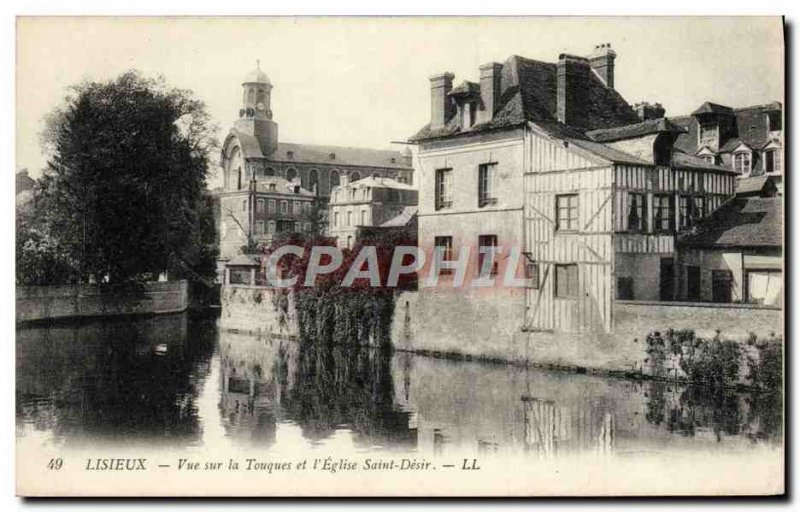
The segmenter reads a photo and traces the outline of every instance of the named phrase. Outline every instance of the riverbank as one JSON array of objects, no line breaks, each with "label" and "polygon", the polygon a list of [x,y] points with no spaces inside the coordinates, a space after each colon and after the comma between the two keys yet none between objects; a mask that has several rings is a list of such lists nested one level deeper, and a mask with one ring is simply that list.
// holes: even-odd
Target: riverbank
[{"label": "riverbank", "polygon": [[183,312],[189,308],[189,295],[187,280],[176,281],[143,283],[140,287],[128,289],[123,291],[94,285],[32,286],[17,286],[16,291],[16,323],[42,322],[76,318],[157,315]]}]

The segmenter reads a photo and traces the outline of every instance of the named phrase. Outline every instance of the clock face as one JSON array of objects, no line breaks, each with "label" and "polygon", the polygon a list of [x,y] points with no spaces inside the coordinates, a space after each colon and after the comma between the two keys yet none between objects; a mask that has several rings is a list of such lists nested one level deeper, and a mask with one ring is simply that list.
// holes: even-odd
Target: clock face
[{"label": "clock face", "polygon": [[259,111],[263,111],[265,107],[263,103],[259,102],[256,106],[256,109]]}]

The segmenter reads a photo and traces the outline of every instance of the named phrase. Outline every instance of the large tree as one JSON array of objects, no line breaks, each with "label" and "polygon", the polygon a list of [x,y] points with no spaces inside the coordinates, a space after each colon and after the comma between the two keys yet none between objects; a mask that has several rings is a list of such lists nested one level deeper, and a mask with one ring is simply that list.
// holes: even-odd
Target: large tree
[{"label": "large tree", "polygon": [[213,276],[216,244],[210,202],[205,188],[211,155],[216,146],[215,129],[203,103],[186,91],[167,87],[162,79],[152,80],[130,71],[111,81],[83,83],[73,88],[72,93],[48,118],[42,140],[49,155],[48,165],[39,184],[36,203],[46,234],[59,240],[59,247],[69,253],[79,280],[90,276],[115,283],[147,279],[167,270],[173,275],[207,280]]}]

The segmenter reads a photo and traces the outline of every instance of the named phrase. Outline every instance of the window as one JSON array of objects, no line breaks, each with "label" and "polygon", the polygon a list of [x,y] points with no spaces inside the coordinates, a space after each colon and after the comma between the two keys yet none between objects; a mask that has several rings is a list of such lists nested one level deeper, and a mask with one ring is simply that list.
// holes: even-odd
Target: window
[{"label": "window", "polygon": [[556,195],[556,229],[559,231],[578,231],[578,194]]},{"label": "window", "polygon": [[259,235],[264,234],[264,221],[260,220],[256,222],[256,234]]},{"label": "window", "polygon": [[751,168],[751,156],[749,151],[743,151],[738,153],[734,154],[733,160],[734,164],[734,169],[737,173],[742,174],[746,174],[750,172]]},{"label": "window", "polygon": [[465,102],[462,107],[462,125],[464,128],[468,128],[472,127],[475,123],[476,119],[477,107],[477,102]]},{"label": "window", "polygon": [[758,269],[756,270],[747,270],[746,275],[746,296],[748,302],[767,305],[781,305],[783,298],[783,274],[780,270],[764,269]]},{"label": "window", "polygon": [[269,199],[268,202],[268,213],[275,213],[276,209],[276,201],[273,199]]},{"label": "window", "polygon": [[352,226],[352,213],[353,212],[349,211],[347,213],[347,226]]},{"label": "window", "polygon": [[362,210],[360,213],[360,225],[365,226],[367,225],[367,212],[366,210]]},{"label": "window", "polygon": [[694,196],[693,219],[701,219],[705,217],[706,211],[706,198],[703,196]]},{"label": "window", "polygon": [[297,177],[297,173],[295,169],[291,168],[287,170],[286,177],[287,181],[292,181]]},{"label": "window", "polygon": [[765,173],[781,173],[781,155],[779,150],[770,150],[765,153]]},{"label": "window", "polygon": [[452,205],[452,169],[447,168],[445,169],[437,169],[435,176],[435,209],[437,210],[445,208],[450,208]]},{"label": "window", "polygon": [[535,262],[531,261],[526,261],[524,269],[525,273],[525,277],[529,282],[530,288],[535,289],[540,289],[540,283],[539,264]]},{"label": "window", "polygon": [[303,211],[306,212],[310,211],[311,207],[311,203],[307,202],[303,204]]},{"label": "window", "polygon": [[289,210],[288,201],[284,200],[282,201],[281,202],[281,213],[284,214],[288,214]]},{"label": "window", "polygon": [[356,172],[352,172],[350,176],[350,181],[353,182],[357,181],[361,179],[360,173]]},{"label": "window", "polygon": [[695,216],[694,211],[694,201],[692,196],[680,196],[679,201],[679,230],[688,229],[691,225],[692,220]]},{"label": "window", "polygon": [[339,223],[339,211],[335,212],[334,213],[333,223],[334,227],[338,227]]},{"label": "window", "polygon": [[243,200],[242,203],[241,209],[243,212],[247,211],[247,200]]},{"label": "window", "polygon": [[264,211],[265,203],[264,199],[259,198],[258,200],[257,198],[257,212],[259,213],[263,213]]},{"label": "window", "polygon": [[270,183],[269,186],[269,190],[272,191],[276,191],[276,184],[274,183]]},{"label": "window", "polygon": [[269,167],[264,170],[264,175],[267,176],[274,176],[274,170],[271,168]]},{"label": "window", "polygon": [[687,299],[690,301],[699,301],[701,294],[701,281],[700,268],[696,266],[686,266],[687,290]]},{"label": "window", "polygon": [[556,274],[555,275],[555,294],[557,298],[578,298],[578,266],[575,264],[562,264],[560,265],[555,265]]},{"label": "window", "polygon": [[[434,245],[437,252],[442,251],[441,261],[452,261],[452,237],[448,236],[436,236],[434,239]],[[452,274],[454,269],[447,268],[438,269],[440,275],[445,274]]]},{"label": "window", "polygon": [[352,235],[348,235],[347,238],[347,247],[348,249],[352,249],[353,245],[353,239]]},{"label": "window", "polygon": [[362,195],[364,200],[370,199],[369,198],[369,191],[370,191],[369,187],[365,187],[362,191]]},{"label": "window", "polygon": [[617,277],[617,287],[616,298],[622,300],[634,300],[633,285],[633,277]]},{"label": "window", "polygon": [[300,232],[301,230],[301,223],[297,221],[296,220],[293,224],[293,228],[294,232]]},{"label": "window", "polygon": [[653,202],[654,218],[653,227],[655,231],[672,231],[674,228],[674,197],[671,195],[663,194],[654,195]]},{"label": "window", "polygon": [[646,195],[641,193],[629,193],[628,228],[629,231],[646,231],[646,226],[645,222],[646,216]]},{"label": "window", "polygon": [[[482,277],[489,276],[496,276],[498,271],[497,252],[497,235],[480,235],[478,239],[478,245],[479,249],[478,258],[478,275]],[[489,258],[491,262],[491,267],[488,269],[484,269],[486,258]]]},{"label": "window", "polygon": [[717,137],[717,127],[716,123],[701,123],[699,127],[699,146],[711,145],[715,145]]},{"label": "window", "polygon": [[296,215],[300,214],[301,212],[301,203],[298,201],[294,201],[293,204],[293,214]]},{"label": "window", "polygon": [[268,222],[268,233],[270,234],[274,234],[276,230],[276,226],[275,221],[271,220],[269,221]]},{"label": "window", "polygon": [[705,162],[709,164],[714,165],[716,164],[716,157],[713,155],[706,155],[701,158],[706,161]]},{"label": "window", "polygon": [[481,207],[491,204],[496,204],[495,189],[496,163],[488,163],[479,165],[478,180],[478,206]]}]

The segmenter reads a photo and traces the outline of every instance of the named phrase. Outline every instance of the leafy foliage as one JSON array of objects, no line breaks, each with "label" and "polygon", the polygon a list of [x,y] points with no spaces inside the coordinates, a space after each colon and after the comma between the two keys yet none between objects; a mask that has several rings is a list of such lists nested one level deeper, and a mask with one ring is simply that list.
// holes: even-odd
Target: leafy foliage
[{"label": "leafy foliage", "polygon": [[[82,279],[92,274],[99,283],[105,279],[113,283],[148,279],[164,271],[179,276],[202,281],[213,276],[216,245],[211,201],[205,190],[210,154],[215,149],[214,128],[204,105],[187,91],[167,88],[162,80],[149,80],[131,70],[112,81],[83,83],[76,86],[63,105],[50,115],[42,139],[49,156],[47,168],[39,182],[36,206],[39,212],[40,228],[64,252],[66,261],[74,262],[74,273]],[[50,282],[68,281],[75,277],[51,276]]]}]

